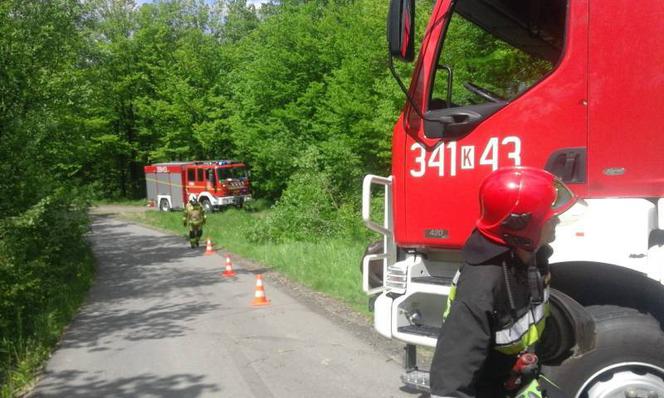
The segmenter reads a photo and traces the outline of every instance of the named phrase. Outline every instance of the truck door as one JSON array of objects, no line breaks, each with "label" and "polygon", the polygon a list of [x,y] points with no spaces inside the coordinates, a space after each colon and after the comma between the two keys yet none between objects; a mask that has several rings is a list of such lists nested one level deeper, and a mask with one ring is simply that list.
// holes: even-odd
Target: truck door
[{"label": "truck door", "polygon": [[[405,108],[404,114],[395,128],[393,174],[395,178],[395,226],[397,243],[402,246],[432,246],[452,248],[460,247],[470,233],[479,214],[478,189],[481,181],[488,173],[500,167],[522,165],[551,168],[563,176],[579,194],[585,190],[585,156],[587,141],[587,0],[458,0],[438,2],[427,32],[410,90],[414,101]],[[424,123],[413,109],[414,104],[425,116]]]},{"label": "truck door", "polygon": [[205,190],[206,190],[206,186],[205,171],[203,168],[196,168],[196,181],[195,186],[197,190],[197,192],[201,192]]},{"label": "truck door", "polygon": [[192,167],[188,167],[186,175],[187,175],[187,181],[186,183],[188,190],[193,189],[196,183],[196,169]]},{"label": "truck door", "polygon": [[589,31],[589,89],[590,128],[589,145],[593,148],[588,167],[590,196],[596,197],[617,196],[640,197],[662,197],[664,193],[664,183],[662,179],[662,153],[664,149],[664,113],[661,108],[664,103],[664,77],[662,70],[664,63],[664,2],[657,0],[634,1],[618,0],[607,5],[595,0]]},{"label": "truck door", "polygon": [[217,185],[215,173],[215,169],[211,167],[205,169],[206,187],[207,190],[211,192],[215,191],[216,193]]}]

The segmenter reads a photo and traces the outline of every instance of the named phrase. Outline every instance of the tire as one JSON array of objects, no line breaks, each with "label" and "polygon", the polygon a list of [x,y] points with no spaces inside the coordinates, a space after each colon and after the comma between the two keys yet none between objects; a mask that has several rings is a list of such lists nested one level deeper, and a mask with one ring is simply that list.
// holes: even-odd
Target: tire
[{"label": "tire", "polygon": [[166,199],[161,199],[160,202],[159,207],[160,211],[162,211],[167,212],[171,210],[171,207],[169,201]]},{"label": "tire", "polygon": [[557,367],[545,367],[542,372],[548,376],[571,397],[580,398],[622,398],[631,397],[664,398],[664,333],[658,322],[651,316],[630,308],[614,306],[588,306],[587,310],[595,319],[596,335],[595,349],[579,357],[569,358]]},{"label": "tire", "polygon": [[210,202],[207,198],[202,198],[200,201],[201,205],[203,208],[205,212],[210,213],[213,211],[213,208]]}]

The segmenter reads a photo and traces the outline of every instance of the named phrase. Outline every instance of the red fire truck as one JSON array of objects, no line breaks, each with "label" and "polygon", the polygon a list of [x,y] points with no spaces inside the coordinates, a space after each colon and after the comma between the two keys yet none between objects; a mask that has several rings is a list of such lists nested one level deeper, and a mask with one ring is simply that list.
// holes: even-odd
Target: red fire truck
[{"label": "red fire truck", "polygon": [[[383,336],[406,343],[404,382],[423,390],[428,388],[428,374],[417,367],[416,346],[435,346],[453,276],[461,263],[460,250],[479,214],[478,190],[481,180],[491,171],[504,166],[520,165],[546,168],[563,179],[582,200],[562,216],[554,244],[551,313],[546,327],[557,337],[547,347],[551,375],[572,397],[664,397],[664,161],[664,2],[655,0],[440,0],[435,3],[412,74],[406,103],[393,131],[391,176],[366,176],[363,189],[363,219],[369,228],[383,234],[383,247],[363,257],[363,288],[372,298],[375,328]],[[388,22],[388,39],[391,57],[414,61],[414,0],[391,0]],[[372,186],[384,190],[385,213],[382,221],[373,220],[371,210]]]},{"label": "red fire truck", "polygon": [[244,163],[231,160],[215,160],[211,161],[201,161],[158,163],[144,167],[148,202],[153,206],[158,206],[160,210],[182,209],[188,200],[194,195],[207,212],[231,205],[241,207],[246,200],[251,200],[251,186],[248,172]]}]

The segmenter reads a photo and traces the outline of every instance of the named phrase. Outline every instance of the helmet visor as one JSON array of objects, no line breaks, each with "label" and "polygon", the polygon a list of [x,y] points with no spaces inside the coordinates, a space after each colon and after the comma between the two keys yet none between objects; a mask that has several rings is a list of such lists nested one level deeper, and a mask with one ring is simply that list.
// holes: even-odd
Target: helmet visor
[{"label": "helmet visor", "polygon": [[561,181],[558,179],[554,179],[554,187],[556,192],[556,196],[551,206],[554,213],[558,215],[562,213],[572,206],[576,200],[574,193]]}]

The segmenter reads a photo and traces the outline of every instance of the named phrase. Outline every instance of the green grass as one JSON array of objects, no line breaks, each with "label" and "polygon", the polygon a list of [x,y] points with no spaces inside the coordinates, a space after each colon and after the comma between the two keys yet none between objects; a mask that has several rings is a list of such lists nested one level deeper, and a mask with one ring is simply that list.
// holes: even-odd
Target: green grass
[{"label": "green grass", "polygon": [[[218,213],[208,214],[207,224],[204,228],[203,238],[210,237],[216,245],[245,258],[256,261],[277,271],[292,280],[344,302],[362,313],[367,314],[367,297],[362,291],[360,270],[359,266],[366,243],[339,239],[325,240],[318,243],[305,242],[267,243],[258,243],[250,242],[245,239],[245,233],[257,219],[266,215],[271,210],[265,210],[251,213],[246,211],[231,209]],[[171,231],[185,238],[186,232],[182,225],[181,213],[177,212],[166,213],[154,211],[148,211],[142,214],[126,214],[125,216],[137,221]]]}]

